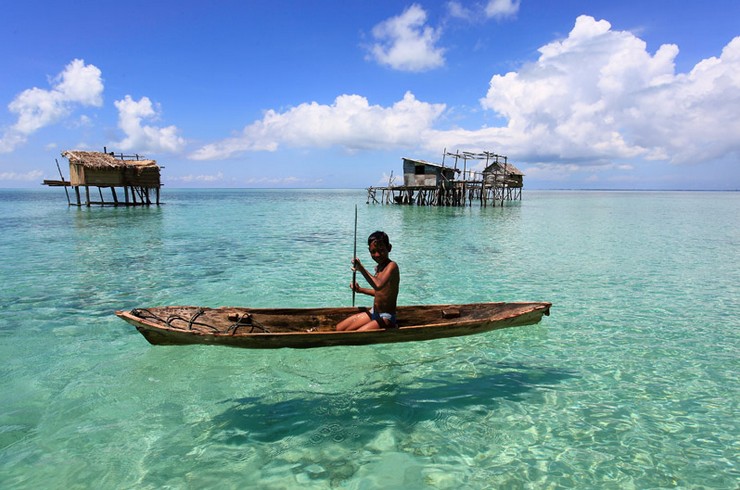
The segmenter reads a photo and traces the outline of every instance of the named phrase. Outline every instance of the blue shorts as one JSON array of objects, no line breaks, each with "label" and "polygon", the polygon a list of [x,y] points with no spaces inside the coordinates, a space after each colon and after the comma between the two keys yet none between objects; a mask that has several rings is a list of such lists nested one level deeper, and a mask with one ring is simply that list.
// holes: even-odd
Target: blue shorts
[{"label": "blue shorts", "polygon": [[385,326],[391,328],[398,328],[395,314],[385,313],[375,313],[373,308],[367,313],[370,315],[371,319],[377,321],[381,327]]}]

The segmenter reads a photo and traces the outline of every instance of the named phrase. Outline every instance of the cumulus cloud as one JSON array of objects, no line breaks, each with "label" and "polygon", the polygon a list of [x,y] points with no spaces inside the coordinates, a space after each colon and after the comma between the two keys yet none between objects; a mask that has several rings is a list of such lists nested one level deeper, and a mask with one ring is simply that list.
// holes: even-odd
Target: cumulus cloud
[{"label": "cumulus cloud", "polygon": [[102,105],[103,82],[101,76],[101,71],[93,65],[86,65],[83,59],[75,59],[65,67],[63,71],[51,80],[51,89],[42,89],[35,87],[23,91],[8,105],[8,109],[18,116],[16,123],[6,130],[0,140],[0,152],[10,152],[27,141],[28,136],[42,128],[58,122],[69,115],[76,106],[93,106],[98,107]]},{"label": "cumulus cloud", "polygon": [[456,130],[435,137],[462,143],[488,143],[486,147],[506,147],[530,161],[564,161],[599,164],[616,159],[641,158],[666,160],[676,163],[710,160],[740,151],[740,121],[736,116],[740,111],[740,37],[734,39],[724,48],[720,57],[707,59],[697,64],[690,73],[676,75],[674,61],[679,49],[674,45],[663,45],[653,55],[647,51],[645,42],[628,32],[612,30],[607,21],[581,15],[566,39],[550,43],[540,48],[539,60],[524,66],[518,71],[492,77],[487,95],[480,100],[482,105],[509,120],[507,126],[468,131]]},{"label": "cumulus cloud", "polygon": [[273,151],[281,147],[306,148],[341,147],[349,151],[397,148],[422,148],[436,154],[441,148],[484,149],[507,154],[513,161],[523,163],[542,175],[564,175],[585,168],[595,172],[630,172],[624,163],[653,160],[675,163],[710,162],[740,155],[740,82],[740,36],[727,43],[719,56],[703,60],[687,73],[676,73],[675,62],[679,47],[667,43],[650,53],[645,42],[630,32],[614,30],[608,22],[581,15],[565,38],[541,46],[538,58],[513,72],[492,75],[486,95],[480,99],[481,106],[506,122],[493,126],[440,128],[447,106],[418,100],[410,91],[392,106],[372,105],[360,95],[340,95],[331,104],[305,103],[282,111],[268,110],[261,119],[246,126],[238,135],[201,147],[189,157],[201,160],[228,158],[247,151]]},{"label": "cumulus cloud", "polygon": [[386,20],[375,26],[371,32],[376,41],[370,48],[369,57],[379,63],[400,71],[420,72],[444,66],[445,61],[443,48],[437,46],[440,34],[439,30],[426,25],[427,17],[426,11],[417,4],[413,4],[400,15]]},{"label": "cumulus cloud", "polygon": [[157,119],[160,111],[156,109],[148,97],[143,97],[138,101],[134,100],[127,94],[122,100],[115,101],[115,105],[119,112],[119,118],[118,126],[126,135],[123,140],[111,144],[124,151],[133,150],[140,152],[178,152],[185,146],[185,140],[177,134],[178,130],[176,126],[158,127],[145,125],[141,122],[147,119]]},{"label": "cumulus cloud", "polygon": [[420,142],[424,131],[430,128],[446,108],[444,104],[431,104],[417,100],[412,93],[407,92],[401,100],[388,107],[370,105],[366,98],[356,95],[341,95],[330,105],[323,105],[315,102],[302,104],[280,113],[273,110],[267,111],[262,119],[244,128],[238,136],[204,146],[191,155],[192,159],[203,160],[227,158],[239,153],[249,151],[275,151],[281,144],[292,147],[323,147],[340,146],[348,150],[379,149],[391,146],[410,147]]}]

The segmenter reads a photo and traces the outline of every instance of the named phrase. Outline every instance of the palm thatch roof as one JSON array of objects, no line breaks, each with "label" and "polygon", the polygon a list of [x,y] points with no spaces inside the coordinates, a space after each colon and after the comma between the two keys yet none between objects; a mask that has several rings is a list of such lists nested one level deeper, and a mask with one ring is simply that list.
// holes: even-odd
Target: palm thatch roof
[{"label": "palm thatch roof", "polygon": [[125,160],[122,158],[117,158],[109,153],[86,151],[69,150],[62,152],[62,156],[68,159],[71,164],[77,164],[87,168],[101,169],[127,167],[131,167],[139,169],[143,167],[157,167],[156,161],[147,159],[137,160]]},{"label": "palm thatch roof", "polygon": [[524,173],[512,164],[508,163],[495,162],[486,167],[483,173],[505,173],[509,175],[518,175],[522,176],[525,175]]}]

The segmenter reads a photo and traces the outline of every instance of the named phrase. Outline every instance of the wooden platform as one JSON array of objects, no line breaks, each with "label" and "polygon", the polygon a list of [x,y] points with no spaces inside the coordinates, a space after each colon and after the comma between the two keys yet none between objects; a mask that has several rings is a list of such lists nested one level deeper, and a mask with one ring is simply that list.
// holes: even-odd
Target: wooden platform
[{"label": "wooden platform", "polygon": [[[441,164],[415,158],[403,157],[403,185],[395,186],[392,171],[386,187],[368,187],[367,203],[436,206],[471,206],[476,203],[483,207],[489,206],[503,205],[508,201],[521,200],[524,174],[508,161],[508,157],[487,151],[481,152],[448,152],[444,150]],[[445,157],[453,158],[453,162],[445,164]]]},{"label": "wooden platform", "polygon": [[[67,191],[67,198],[69,206],[90,206],[94,205],[107,206],[137,206],[160,205],[160,191],[159,187],[154,188],[135,186],[127,186],[119,188],[123,195],[123,200],[120,200],[115,186],[73,186],[69,181],[55,180],[43,180],[42,185],[53,187],[65,187],[65,193],[67,187],[72,187],[75,192],[76,201],[71,201]],[[91,196],[90,187],[96,187],[98,192],[99,200],[94,200],[94,190]],[[103,189],[110,189],[110,200],[106,200],[103,193]],[[84,203],[80,191],[80,187],[84,188],[85,194]],[[153,192],[154,196],[150,196]]]},{"label": "wooden platform", "polygon": [[507,201],[521,200],[521,187],[515,187],[484,185],[482,181],[463,182],[459,181],[448,187],[436,186],[408,186],[368,187],[367,203],[382,204],[393,204],[431,206],[470,206],[478,204],[484,207],[502,205]]}]

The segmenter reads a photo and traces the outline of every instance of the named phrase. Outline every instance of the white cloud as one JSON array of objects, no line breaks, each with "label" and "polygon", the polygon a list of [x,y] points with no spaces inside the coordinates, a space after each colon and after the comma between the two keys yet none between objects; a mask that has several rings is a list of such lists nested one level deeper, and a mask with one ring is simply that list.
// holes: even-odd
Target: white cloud
[{"label": "white cloud", "polygon": [[481,22],[493,18],[499,20],[507,18],[515,17],[519,10],[520,4],[520,0],[490,0],[485,4],[476,3],[470,7],[465,6],[457,1],[451,1],[447,3],[447,11],[449,16],[471,22]]},{"label": "white cloud", "polygon": [[172,183],[195,184],[202,184],[200,183],[212,184],[217,182],[222,184],[243,186],[244,185],[259,187],[272,187],[295,186],[300,184],[309,185],[314,185],[322,183],[322,179],[307,180],[292,176],[280,177],[270,177],[266,176],[260,177],[254,177],[243,179],[237,179],[233,177],[225,180],[223,172],[219,172],[214,175],[188,175],[177,177],[169,177],[167,180]]},{"label": "white cloud", "polygon": [[18,119],[14,125],[7,129],[0,140],[0,153],[13,151],[17,147],[25,143],[29,135],[46,126],[56,123],[69,115],[76,105],[98,107],[102,105],[103,82],[101,76],[101,71],[93,65],[85,65],[84,60],[75,59],[58,75],[51,80],[52,89],[48,90],[33,87],[22,92],[7,106],[10,111],[18,115]]},{"label": "white cloud", "polygon": [[9,153],[19,146],[25,143],[27,139],[26,135],[14,130],[12,127],[5,132],[0,140],[0,153]]},{"label": "white cloud", "polygon": [[457,1],[449,1],[447,5],[448,14],[452,17],[467,20],[471,20],[472,16],[472,11]]},{"label": "white cloud", "polygon": [[262,119],[247,126],[238,136],[205,146],[196,151],[191,157],[198,160],[221,159],[246,151],[274,151],[281,145],[293,147],[325,147],[340,146],[348,150],[381,149],[393,146],[409,148],[422,141],[422,136],[440,116],[445,108],[444,104],[432,104],[419,101],[408,91],[402,99],[389,107],[370,105],[366,98],[356,95],[342,95],[336,98],[332,105],[322,105],[315,102],[305,103],[281,113],[271,110],[267,111]]},{"label": "white cloud", "polygon": [[631,178],[634,178],[630,172],[635,168],[630,165],[621,165],[609,163],[594,165],[583,166],[571,163],[551,163],[549,164],[539,164],[526,168],[525,172],[528,178],[533,178],[541,180],[564,182],[572,181],[575,176],[583,176],[586,174],[594,174],[586,177],[579,177],[580,180],[593,181],[598,180],[598,175],[594,172],[608,172],[613,171],[626,173],[617,175],[617,177],[611,176],[607,179],[610,181],[625,181]]},{"label": "white cloud", "polygon": [[0,172],[0,181],[22,181],[26,182],[31,181],[37,181],[43,176],[43,172],[37,170],[33,170],[25,173],[9,172]]},{"label": "white cloud", "polygon": [[123,140],[110,144],[123,151],[134,150],[138,152],[178,152],[185,146],[185,140],[179,136],[176,126],[159,127],[142,125],[142,121],[146,119],[157,119],[159,114],[148,97],[143,97],[138,101],[134,100],[127,94],[124,99],[115,101],[115,105],[119,112],[119,128],[127,135]]},{"label": "white cloud", "polygon": [[518,12],[520,5],[520,0],[489,0],[485,8],[485,13],[488,18],[501,18],[514,16]]},{"label": "white cloud", "polygon": [[263,185],[294,185],[303,181],[296,177],[290,176],[288,177],[269,177],[249,178],[244,181],[245,184],[252,185],[262,186]]},{"label": "white cloud", "polygon": [[427,20],[427,12],[417,4],[413,4],[400,15],[386,20],[375,26],[372,31],[373,36],[377,42],[370,47],[370,57],[379,63],[397,70],[416,72],[425,71],[443,66],[445,62],[444,49],[436,45],[440,34],[439,30],[425,25]]},{"label": "white cloud", "polygon": [[342,147],[348,151],[382,149],[417,149],[421,147],[435,154],[442,149],[483,149],[507,154],[513,162],[541,169],[540,164],[552,165],[551,175],[562,175],[588,166],[588,171],[626,174],[633,170],[620,164],[652,159],[675,163],[729,160],[740,154],[740,80],[740,36],[723,48],[721,55],[701,61],[689,73],[676,73],[674,63],[679,47],[668,44],[648,53],[646,43],[630,32],[613,30],[608,22],[581,15],[566,38],[541,46],[538,59],[512,72],[494,75],[480,106],[507,120],[502,126],[437,129],[447,106],[420,101],[410,92],[392,106],[370,105],[366,98],[358,95],[341,95],[331,104],[305,103],[280,112],[268,109],[263,118],[246,126],[237,136],[203,146],[189,157],[201,160],[228,158],[247,151],[273,151],[281,147],[304,148]]},{"label": "white cloud", "polygon": [[653,56],[646,49],[646,43],[629,32],[611,30],[611,24],[581,15],[566,39],[542,46],[538,61],[524,66],[518,71],[492,77],[487,95],[480,101],[483,107],[494,111],[509,120],[507,127],[482,129],[475,131],[459,130],[437,134],[435,138],[458,144],[475,143],[482,147],[508,148],[510,152],[532,161],[572,161],[595,164],[613,160],[638,157],[683,162],[710,160],[740,151],[740,119],[736,116],[740,111],[740,37],[734,39],[724,48],[721,57],[701,61],[689,74],[675,74],[674,60],[679,50],[675,45],[662,45]]},{"label": "white cloud", "polygon": [[168,177],[168,181],[191,183],[196,182],[200,182],[209,183],[223,181],[224,179],[224,175],[222,172],[218,172],[214,175],[191,175],[193,174],[177,177]]}]

